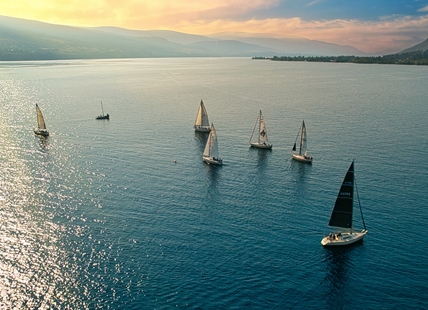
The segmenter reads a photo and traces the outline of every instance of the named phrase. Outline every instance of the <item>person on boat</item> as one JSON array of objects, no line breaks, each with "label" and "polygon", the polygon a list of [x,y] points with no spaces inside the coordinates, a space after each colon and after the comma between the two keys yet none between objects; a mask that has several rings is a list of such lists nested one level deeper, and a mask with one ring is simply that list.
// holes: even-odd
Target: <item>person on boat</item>
[{"label": "person on boat", "polygon": [[312,157],[307,155],[306,151],[303,155],[305,159],[312,160]]}]

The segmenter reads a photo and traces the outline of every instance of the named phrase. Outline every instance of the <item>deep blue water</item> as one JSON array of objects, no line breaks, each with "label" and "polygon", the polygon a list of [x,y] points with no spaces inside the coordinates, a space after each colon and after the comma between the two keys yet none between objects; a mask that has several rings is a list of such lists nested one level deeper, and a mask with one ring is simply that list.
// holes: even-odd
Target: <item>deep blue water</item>
[{"label": "deep blue water", "polygon": [[[171,308],[238,309],[426,309],[428,305],[428,153],[428,72],[426,67],[259,61],[240,58],[194,58],[190,59],[158,59],[0,63],[0,216],[0,308],[89,309],[167,309]],[[359,194],[368,231],[363,243],[343,249],[329,250],[320,245],[338,190],[348,167],[354,158]],[[206,166],[201,157],[207,136],[192,131],[201,98],[217,130],[222,167]],[[312,166],[291,161],[290,151],[303,118],[307,126],[309,153],[315,158]],[[250,150],[248,142],[260,108],[265,118],[272,151]],[[51,135],[45,140],[34,135],[36,102],[41,108]],[[96,121],[94,117],[101,113],[100,100],[111,117],[110,121]],[[361,220],[354,224],[362,228]]]}]

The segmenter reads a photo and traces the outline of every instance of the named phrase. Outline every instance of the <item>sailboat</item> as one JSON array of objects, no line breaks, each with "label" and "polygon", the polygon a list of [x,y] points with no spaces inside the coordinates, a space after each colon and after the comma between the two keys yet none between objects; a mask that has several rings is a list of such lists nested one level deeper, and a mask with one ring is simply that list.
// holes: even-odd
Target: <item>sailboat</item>
[{"label": "sailboat", "polygon": [[213,123],[211,126],[210,132],[202,157],[204,162],[208,164],[218,165],[222,165],[222,160],[219,156],[218,149],[218,144],[216,131]]},{"label": "sailboat", "polygon": [[36,104],[37,120],[38,124],[38,128],[36,128],[35,127],[34,132],[36,135],[40,135],[45,137],[49,136],[49,132],[47,131],[46,126],[43,115],[38,105],[39,104]]},{"label": "sailboat", "polygon": [[201,100],[196,119],[194,127],[196,132],[210,132],[211,128],[210,127],[208,116],[205,106],[202,100]]},{"label": "sailboat", "polygon": [[[273,145],[269,143],[268,140],[265,122],[262,113],[260,109],[260,113],[256,120],[255,126],[254,127],[253,132],[250,138],[250,142],[249,142],[251,147],[263,149],[271,149]],[[258,140],[252,143],[252,139],[258,123],[259,127],[258,136]]]},{"label": "sailboat", "polygon": [[352,225],[353,221],[353,217],[354,185],[356,186],[354,175],[354,162],[352,162],[347,172],[343,181],[334,206],[328,226],[338,228],[338,231],[330,234],[322,239],[321,244],[324,246],[342,246],[351,244],[363,239],[367,232],[360,204],[357,190],[358,203],[360,208],[360,212],[364,229],[361,231],[354,231]]},{"label": "sailboat", "polygon": [[[312,163],[312,157],[307,155],[307,135],[306,128],[304,120],[303,120],[301,128],[298,133],[291,153],[293,158],[294,159],[298,161],[308,163]],[[299,150],[297,153],[296,149],[297,141],[300,136],[299,146]]]},{"label": "sailboat", "polygon": [[109,120],[109,116],[108,112],[105,116],[104,114],[102,101],[101,100],[102,115],[97,116],[96,119],[99,120],[105,119]]}]

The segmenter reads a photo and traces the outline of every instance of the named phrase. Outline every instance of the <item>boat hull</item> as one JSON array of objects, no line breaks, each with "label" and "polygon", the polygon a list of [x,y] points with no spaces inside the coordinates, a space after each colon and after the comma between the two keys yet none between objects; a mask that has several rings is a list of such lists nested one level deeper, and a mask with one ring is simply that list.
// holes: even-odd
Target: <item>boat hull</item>
[{"label": "boat hull", "polygon": [[210,164],[220,166],[222,165],[222,160],[223,159],[219,158],[214,159],[213,157],[209,157],[203,156],[203,160],[206,164]]},{"label": "boat hull", "polygon": [[200,132],[209,133],[211,130],[210,126],[194,126],[195,132]]},{"label": "boat hull", "polygon": [[250,145],[250,146],[254,148],[265,149],[272,149],[272,144],[266,143],[251,142]]},{"label": "boat hull", "polygon": [[109,115],[104,115],[106,116],[99,116],[95,118],[98,120],[102,120],[106,119],[109,120]]},{"label": "boat hull", "polygon": [[41,129],[34,129],[34,133],[37,135],[43,136],[45,137],[49,136],[49,132],[47,130]]},{"label": "boat hull", "polygon": [[312,159],[314,159],[310,156],[297,154],[292,154],[292,158],[297,161],[305,163],[309,163],[310,164],[312,163]]},{"label": "boat hull", "polygon": [[362,240],[366,234],[368,230],[363,230],[360,232],[341,232],[339,236],[338,233],[332,234],[323,238],[321,242],[321,244],[325,247],[329,247],[346,246],[357,242]]}]

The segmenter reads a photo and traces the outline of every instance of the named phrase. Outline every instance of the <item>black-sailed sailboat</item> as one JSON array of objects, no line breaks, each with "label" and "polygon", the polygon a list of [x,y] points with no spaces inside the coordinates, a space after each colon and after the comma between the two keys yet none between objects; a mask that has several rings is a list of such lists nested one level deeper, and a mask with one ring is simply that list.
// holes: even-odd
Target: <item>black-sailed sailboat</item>
[{"label": "black-sailed sailboat", "polygon": [[327,236],[322,239],[321,244],[324,246],[342,246],[352,244],[363,239],[367,232],[358,195],[358,190],[356,190],[360,212],[364,229],[360,231],[353,230],[354,191],[354,186],[356,189],[356,184],[354,174],[354,162],[352,162],[345,176],[340,189],[332,212],[328,226],[338,228],[337,232],[332,232]]}]

